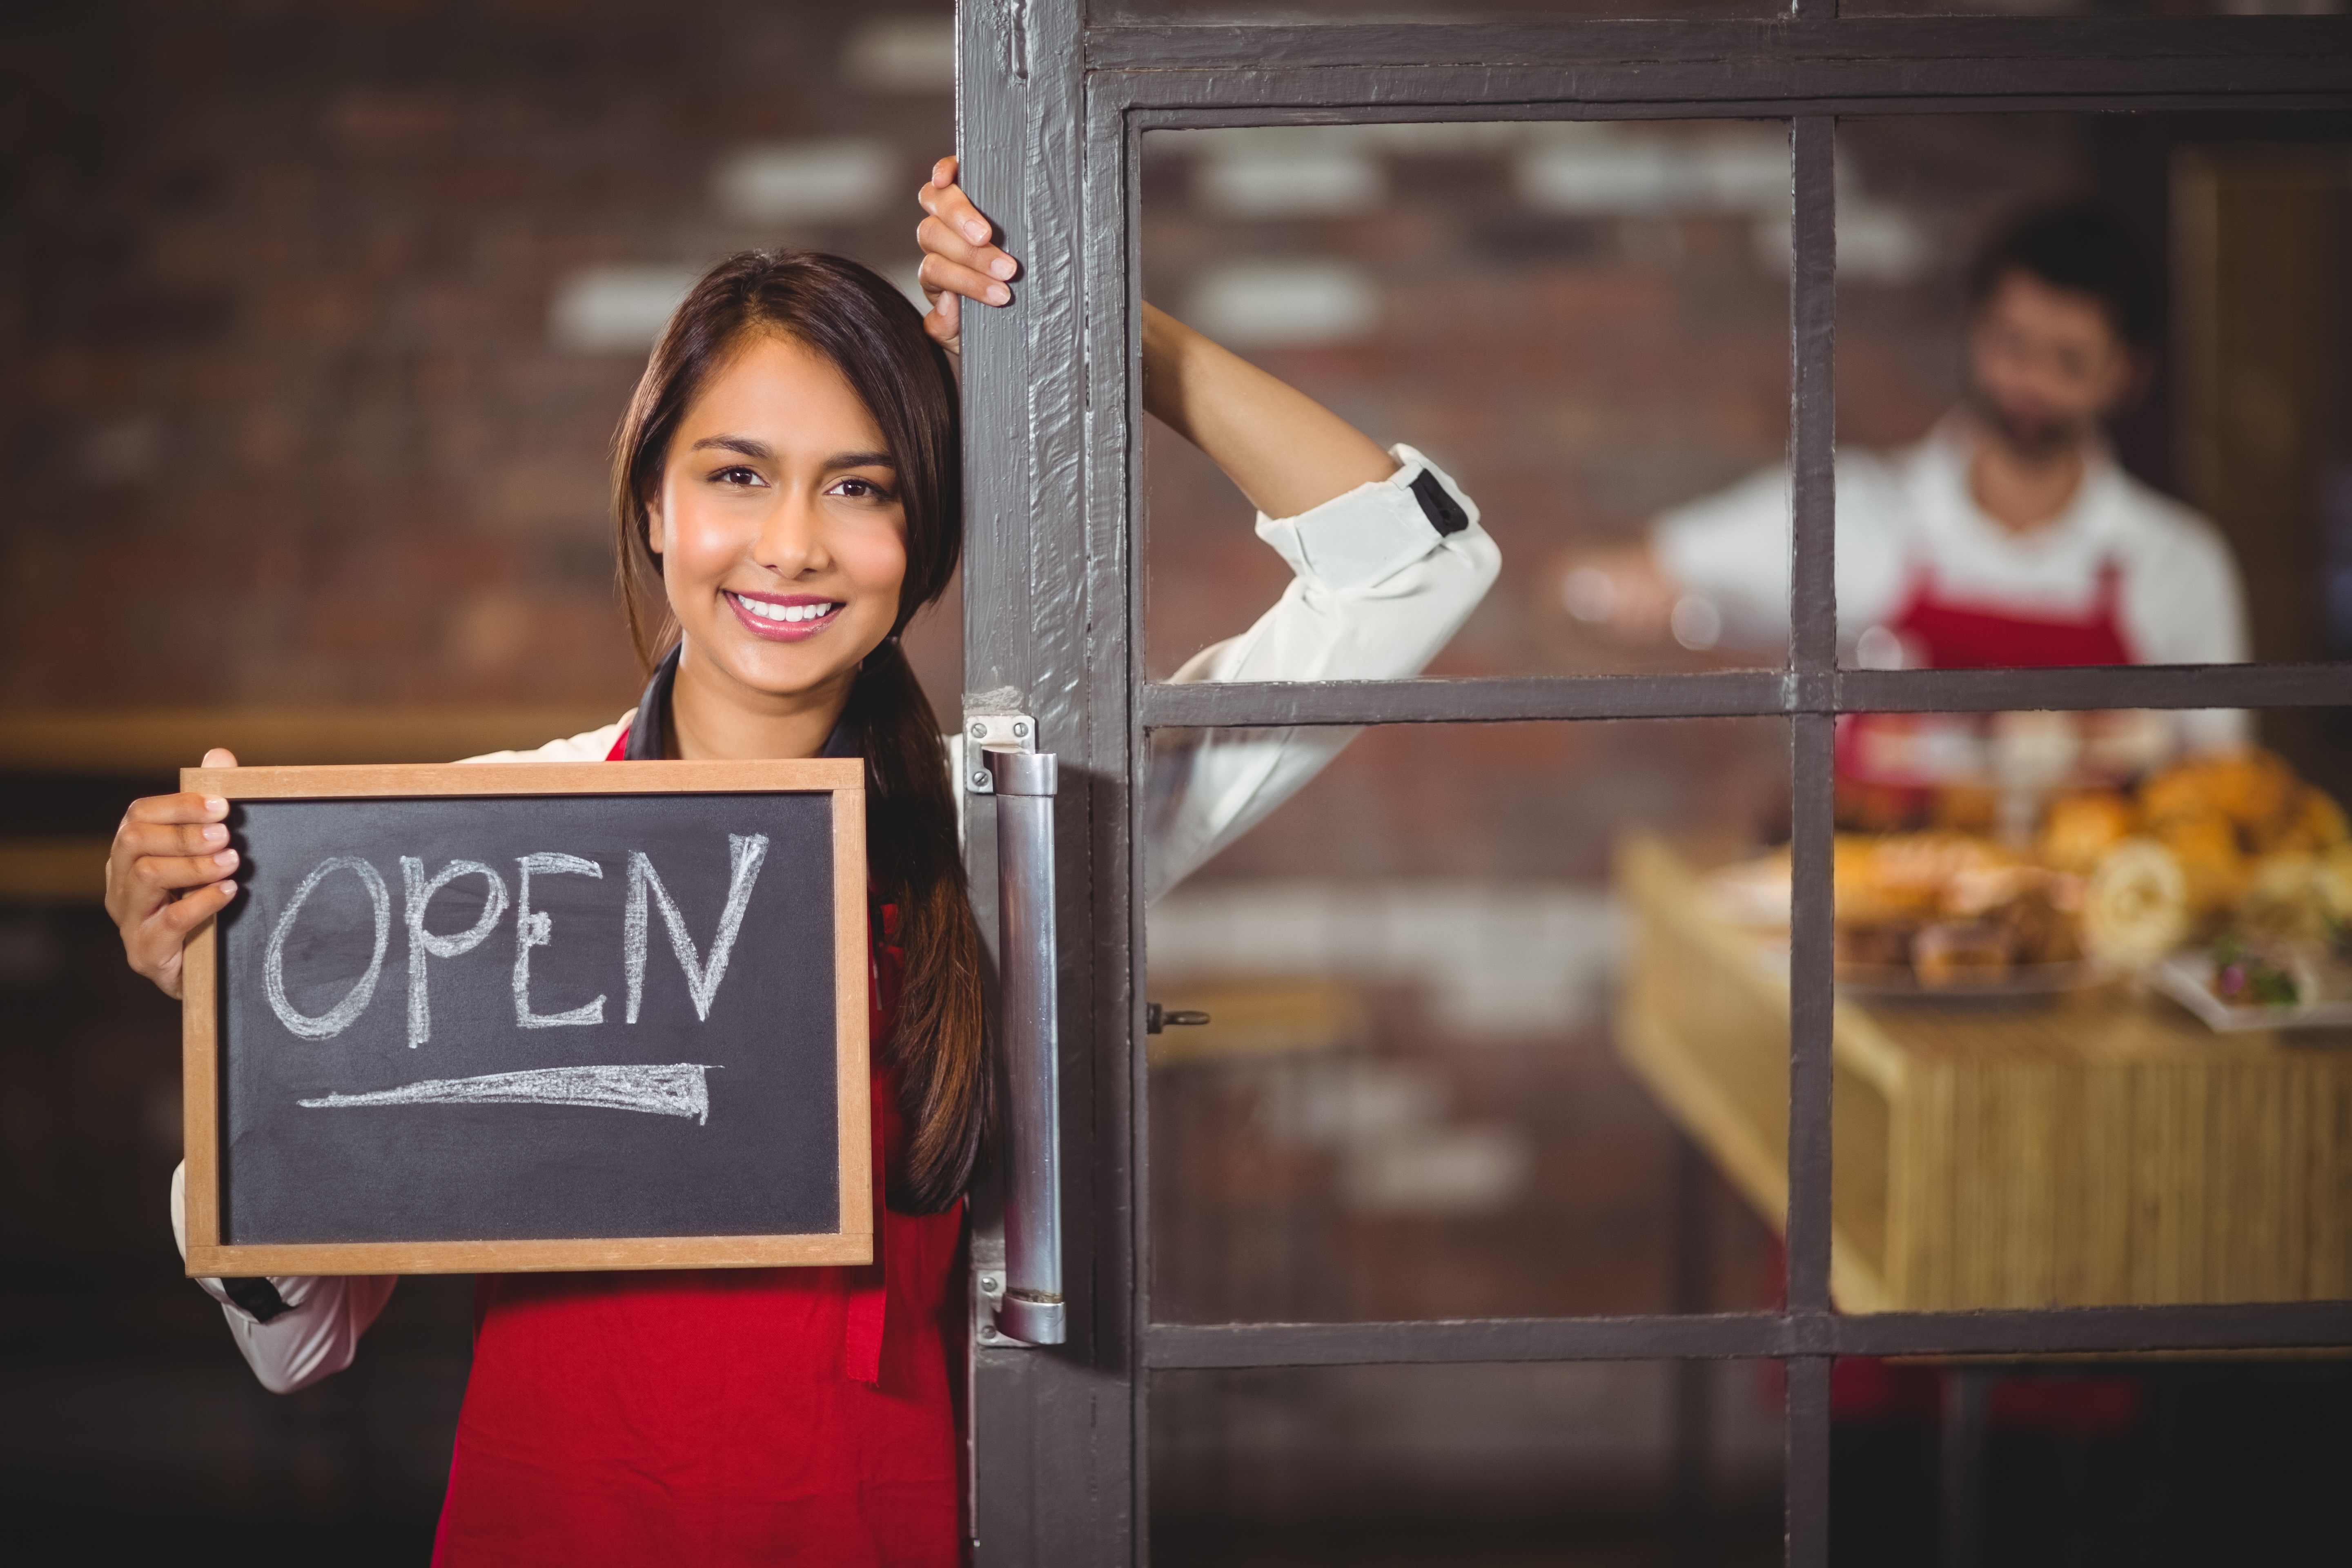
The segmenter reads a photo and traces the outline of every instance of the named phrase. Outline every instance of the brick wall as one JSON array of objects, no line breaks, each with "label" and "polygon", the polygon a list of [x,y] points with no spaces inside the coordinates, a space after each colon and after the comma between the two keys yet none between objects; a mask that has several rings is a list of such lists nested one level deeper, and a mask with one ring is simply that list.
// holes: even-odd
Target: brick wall
[{"label": "brick wall", "polygon": [[[0,705],[628,700],[638,679],[615,617],[605,516],[605,446],[643,361],[643,343],[586,353],[554,340],[550,310],[565,280],[595,267],[696,268],[742,246],[811,243],[902,271],[912,264],[913,184],[952,134],[949,93],[844,54],[860,23],[940,16],[944,5],[837,7],[707,0],[656,7],[595,0],[85,5],[39,14],[14,7],[0,43],[0,202],[12,215],[0,243],[0,468],[9,498],[0,559]],[[731,217],[714,195],[715,171],[740,148],[817,138],[860,138],[881,147],[891,197],[877,212],[796,223]]]}]

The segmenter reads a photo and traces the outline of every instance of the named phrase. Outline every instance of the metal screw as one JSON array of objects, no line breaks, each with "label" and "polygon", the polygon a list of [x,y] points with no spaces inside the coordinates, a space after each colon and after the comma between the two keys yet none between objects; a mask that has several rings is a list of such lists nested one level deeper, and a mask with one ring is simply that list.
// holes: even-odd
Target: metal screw
[{"label": "metal screw", "polygon": [[994,1341],[998,1336],[998,1331],[992,1324],[984,1324],[980,1327],[979,1337],[983,1341]]},{"label": "metal screw", "polygon": [[984,1295],[993,1295],[998,1293],[1001,1288],[1000,1280],[994,1276],[983,1276],[980,1282],[980,1287]]},{"label": "metal screw", "polygon": [[1012,726],[1012,734],[1017,738],[1024,737],[1028,734],[1029,727],[1025,721],[1015,721]]},{"label": "metal screw", "polygon": [[990,781],[990,776],[987,771],[983,769],[975,769],[971,775],[971,783],[974,787],[985,788]]},{"label": "metal screw", "polygon": [[970,731],[971,738],[984,740],[987,732],[987,727],[985,721],[975,721],[971,725]]}]

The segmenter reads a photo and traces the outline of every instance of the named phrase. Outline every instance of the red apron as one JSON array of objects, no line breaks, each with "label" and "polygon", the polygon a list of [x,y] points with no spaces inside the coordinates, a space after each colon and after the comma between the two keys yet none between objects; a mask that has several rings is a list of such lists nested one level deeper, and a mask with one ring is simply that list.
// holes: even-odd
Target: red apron
[{"label": "red apron", "polygon": [[[438,1567],[730,1568],[736,1564],[896,1565],[949,1568],[964,1561],[959,1439],[962,1364],[961,1208],[921,1217],[887,1210],[882,1173],[898,1159],[907,1134],[892,1073],[873,1077],[877,1260],[866,1268],[480,1276],[477,1284],[475,1353],[435,1550]],[[872,1039],[884,1040],[895,1016],[901,962],[895,910],[884,909],[870,977]]]},{"label": "red apron", "polygon": [[[2137,663],[2121,627],[2119,569],[2111,562],[2101,567],[2095,601],[2082,616],[2023,615],[1996,606],[1944,597],[1930,569],[1917,572],[1908,600],[1886,626],[1903,647],[1905,668],[2047,668]],[[1902,742],[1926,725],[1954,722],[1948,716],[1856,714],[1839,721],[1838,765],[1841,785],[1855,804],[1869,798],[1897,816],[1924,804],[1926,778],[1881,766],[1879,758],[1906,754]]]},{"label": "red apron", "polygon": [[2137,663],[2120,627],[2120,569],[2111,561],[2101,567],[2096,595],[2088,611],[2080,618],[2029,616],[1941,597],[1931,571],[1922,571],[1915,582],[1910,600],[1889,626],[1920,668],[2048,668]]}]

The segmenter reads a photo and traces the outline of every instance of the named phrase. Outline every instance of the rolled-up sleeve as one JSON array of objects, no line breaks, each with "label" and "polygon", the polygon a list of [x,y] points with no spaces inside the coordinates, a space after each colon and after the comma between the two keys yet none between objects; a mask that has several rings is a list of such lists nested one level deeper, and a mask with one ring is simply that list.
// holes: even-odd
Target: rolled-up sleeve
[{"label": "rolled-up sleeve", "polygon": [[[361,1338],[387,1303],[398,1280],[393,1276],[286,1276],[235,1279],[202,1278],[195,1282],[219,1303],[237,1347],[261,1385],[274,1393],[294,1393],[347,1367],[354,1359]],[[184,1167],[175,1168],[171,1184],[171,1216],[175,1242],[185,1258]]]},{"label": "rolled-up sleeve", "polygon": [[[1279,599],[1246,633],[1202,651],[1172,678],[1179,682],[1394,679],[1417,676],[1468,618],[1499,574],[1500,552],[1480,524],[1477,507],[1454,481],[1412,447],[1391,448],[1401,468],[1386,480],[1362,486],[1295,518],[1257,520],[1257,533],[1289,563],[1295,576]],[[1148,805],[1147,893],[1156,898],[1261,820],[1328,763],[1357,733],[1350,728],[1313,727],[1284,730],[1189,731],[1154,740]]]}]

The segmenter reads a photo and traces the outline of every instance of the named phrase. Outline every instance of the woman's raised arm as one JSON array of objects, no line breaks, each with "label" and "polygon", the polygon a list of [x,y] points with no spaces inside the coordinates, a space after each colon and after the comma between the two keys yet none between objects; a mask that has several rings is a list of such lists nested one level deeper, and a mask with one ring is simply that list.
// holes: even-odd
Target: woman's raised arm
[{"label": "woman's raised arm", "polygon": [[[1146,302],[1142,325],[1146,409],[1206,453],[1259,510],[1271,517],[1291,517],[1397,471],[1398,462],[1366,435],[1306,395]],[[941,158],[918,196],[928,215],[917,230],[925,253],[920,277],[932,306],[926,330],[951,353],[960,351],[960,302],[966,298],[994,306],[1009,303],[1019,264],[993,242],[994,228],[956,183],[956,159]]]},{"label": "woman's raised arm", "polygon": [[[1417,675],[1467,619],[1496,576],[1500,556],[1469,497],[1410,446],[1388,451],[1306,395],[1146,304],[1142,324],[1146,408],[1203,450],[1261,510],[1256,531],[1293,568],[1293,583],[1247,631],[1197,651],[1171,679],[1176,682],[1402,679]],[[1146,897],[1156,898],[1297,792],[1349,742],[1352,730],[1316,727],[1271,731],[1203,730],[1157,735],[1143,820],[1148,841]],[[955,160],[942,159],[918,196],[929,215],[919,228],[929,334],[952,353],[958,346],[961,300],[1009,305],[1019,265],[993,243],[993,228],[957,185]]]}]

